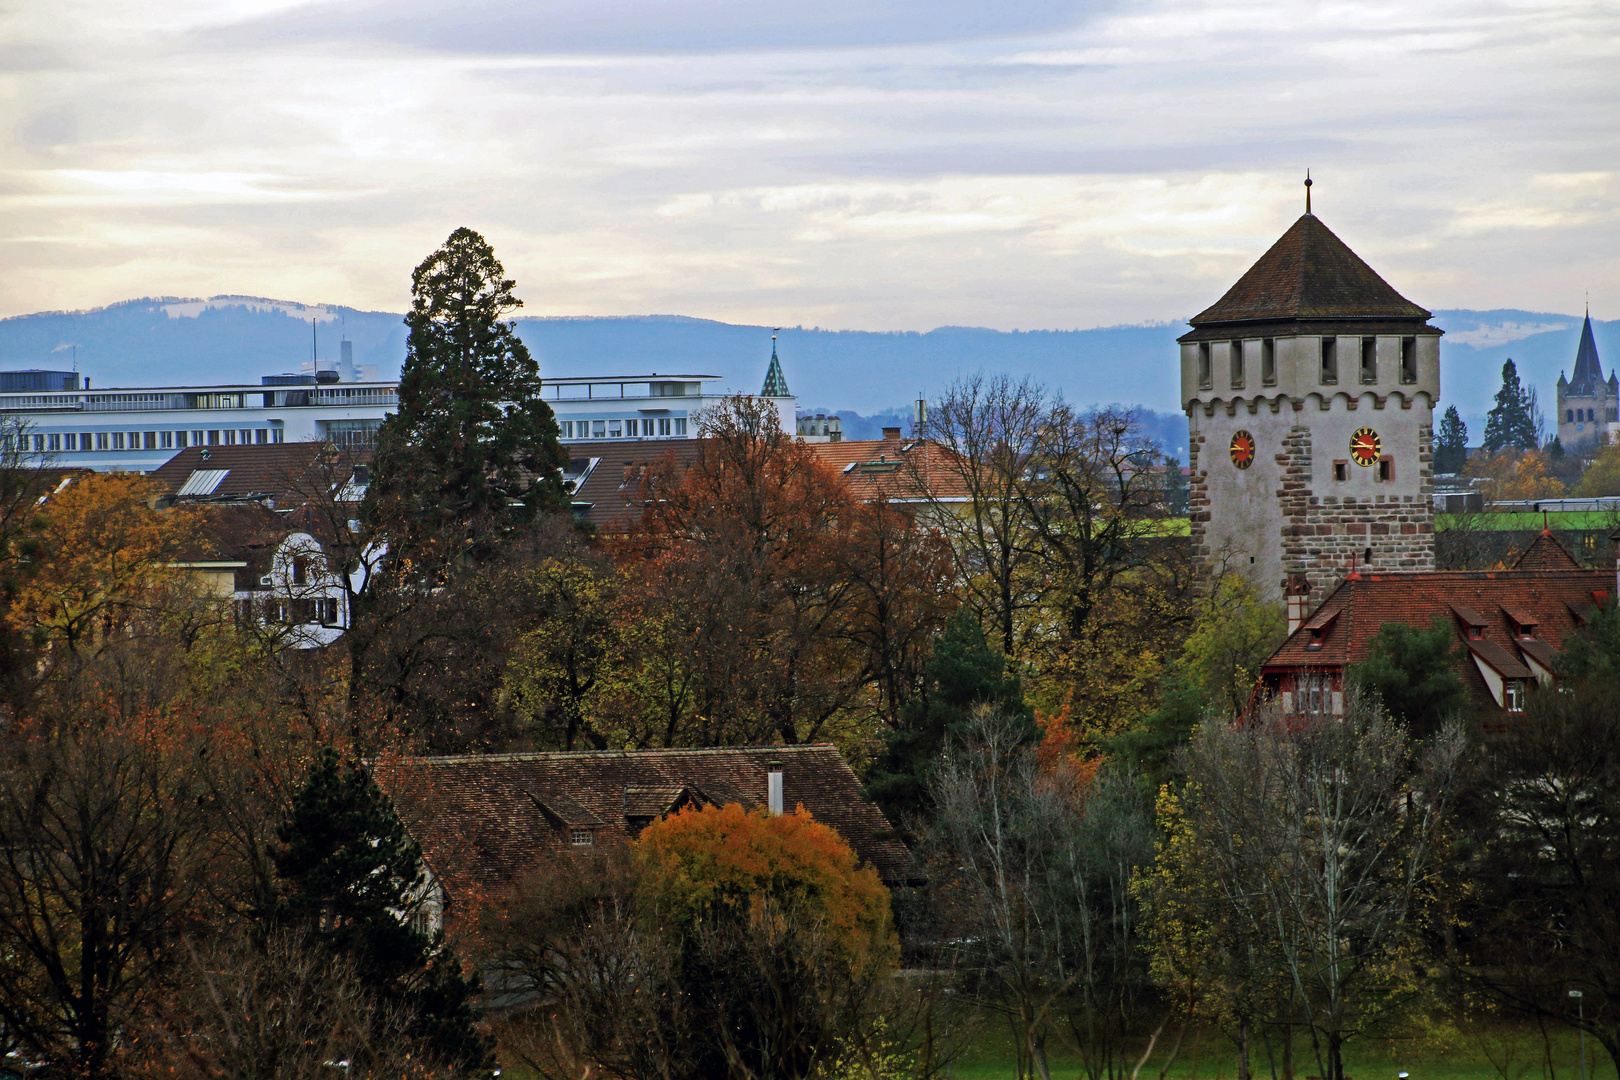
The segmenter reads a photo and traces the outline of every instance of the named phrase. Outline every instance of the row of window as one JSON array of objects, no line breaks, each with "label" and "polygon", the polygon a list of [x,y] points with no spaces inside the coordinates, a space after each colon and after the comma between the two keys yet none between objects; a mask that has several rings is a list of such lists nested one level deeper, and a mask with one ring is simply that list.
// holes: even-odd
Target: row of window
[{"label": "row of window", "polygon": [[[1596,410],[1591,408],[1583,409],[1566,409],[1566,423],[1585,422],[1596,422]],[[1617,418],[1617,407],[1611,407],[1606,410],[1606,420],[1613,423]]]},{"label": "row of window", "polygon": [[644,438],[653,437],[685,436],[687,432],[687,418],[657,418],[596,420],[592,421],[561,421],[562,439]]},{"label": "row of window", "polygon": [[[1359,342],[1359,375],[1361,383],[1372,384],[1378,381],[1377,339],[1373,337],[1350,338],[1324,337],[1319,339],[1320,361],[1320,383],[1334,386],[1340,381],[1339,344],[1341,340]],[[1215,359],[1224,351],[1231,389],[1244,389],[1248,378],[1245,341],[1214,342],[1198,344],[1198,379],[1200,389],[1213,389]],[[1416,337],[1403,337],[1400,342],[1400,382],[1408,384],[1417,382],[1418,376]],[[1259,341],[1260,384],[1273,387],[1277,382],[1274,338]]]},{"label": "row of window", "polygon": [[340,599],[335,597],[292,598],[267,597],[261,600],[239,598],[235,603],[237,621],[244,625],[257,616],[268,623],[290,626],[311,625],[340,626]]},{"label": "row of window", "polygon": [[44,453],[158,450],[182,449],[188,446],[270,444],[283,442],[284,432],[279,428],[236,429],[88,432],[75,432],[23,435],[24,444],[20,452]]}]

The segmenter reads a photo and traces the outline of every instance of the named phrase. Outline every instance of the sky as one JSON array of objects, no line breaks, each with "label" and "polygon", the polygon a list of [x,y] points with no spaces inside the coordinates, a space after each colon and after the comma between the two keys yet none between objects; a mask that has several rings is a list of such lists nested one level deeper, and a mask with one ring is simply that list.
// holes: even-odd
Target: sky
[{"label": "sky", "polygon": [[1620,316],[1620,3],[1567,0],[1261,3],[1244,0],[419,0],[0,0],[0,315],[91,307],[139,296],[251,295],[394,311],[408,305],[410,269],[459,225],[490,239],[531,315],[680,314],[751,323],[894,331],[949,325],[1063,329],[1184,319],[1212,302],[1303,211],[1302,177],[1311,169],[1316,213],[1404,294],[1426,307],[1578,312],[1589,294],[1594,317]]}]

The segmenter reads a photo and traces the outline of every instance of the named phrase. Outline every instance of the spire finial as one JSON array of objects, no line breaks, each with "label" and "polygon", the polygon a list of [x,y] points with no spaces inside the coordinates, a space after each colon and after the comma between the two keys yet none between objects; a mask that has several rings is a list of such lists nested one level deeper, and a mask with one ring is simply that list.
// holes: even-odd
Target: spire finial
[{"label": "spire finial", "polygon": [[1306,194],[1306,215],[1312,215],[1311,190],[1313,183],[1310,177],[1310,171],[1308,167],[1307,172],[1307,176],[1304,183]]}]

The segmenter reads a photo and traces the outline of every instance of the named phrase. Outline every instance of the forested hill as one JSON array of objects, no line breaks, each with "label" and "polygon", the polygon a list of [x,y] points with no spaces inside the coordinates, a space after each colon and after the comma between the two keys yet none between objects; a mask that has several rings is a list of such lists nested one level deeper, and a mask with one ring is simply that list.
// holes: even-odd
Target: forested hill
[{"label": "forested hill", "polygon": [[[886,332],[784,328],[778,343],[787,379],[802,408],[873,413],[906,407],[919,395],[934,396],[959,376],[977,371],[1027,374],[1084,403],[1130,403],[1173,414],[1178,411],[1175,337],[1186,328],[1179,322],[1073,330],[1002,331],[968,327]],[[355,343],[356,362],[377,364],[385,377],[397,374],[404,352],[405,331],[400,314],[242,297],[219,297],[211,300],[139,299],[91,311],[41,313],[0,320],[0,368],[71,367],[74,359],[96,386],[238,381],[293,369],[310,356],[312,318],[321,359],[335,358],[343,334]],[[771,328],[657,315],[590,318],[522,318],[519,330],[549,375],[598,375],[655,371],[715,374],[731,389],[757,392],[769,358]],[[1511,355],[1550,413],[1558,372],[1572,366],[1581,317],[1510,310],[1437,312],[1436,323],[1449,331],[1442,344],[1444,399],[1458,405],[1476,438],[1494,392],[1503,360]],[[1593,323],[1606,366],[1620,360],[1619,322]]]}]

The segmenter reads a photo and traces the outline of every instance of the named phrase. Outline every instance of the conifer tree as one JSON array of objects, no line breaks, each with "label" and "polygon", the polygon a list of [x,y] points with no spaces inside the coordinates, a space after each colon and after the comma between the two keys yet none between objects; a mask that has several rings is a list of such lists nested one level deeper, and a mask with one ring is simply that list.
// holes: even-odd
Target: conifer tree
[{"label": "conifer tree", "polygon": [[504,315],[522,305],[488,243],[472,229],[460,228],[414,270],[407,353],[399,388],[399,408],[380,428],[366,508],[372,524],[386,533],[392,550],[428,571],[465,557],[478,558],[511,529],[545,509],[566,506],[560,471],[566,460],[553,412],[542,399],[539,367]]},{"label": "conifer tree", "polygon": [[927,775],[944,747],[948,735],[964,731],[975,704],[994,704],[1026,726],[1029,738],[1037,736],[1032,713],[1024,701],[1019,676],[1006,673],[1006,657],[988,643],[976,617],[965,607],[959,609],[933,643],[932,654],[926,664],[924,693],[904,708],[901,728],[886,733],[887,745],[871,772],[865,793],[882,807],[894,823],[928,808]]},{"label": "conifer tree", "polygon": [[1514,362],[1509,358],[1504,364],[1502,372],[1502,385],[1495,398],[1495,404],[1487,416],[1483,445],[1488,453],[1496,453],[1504,449],[1523,450],[1536,449],[1538,445],[1535,419],[1532,413],[1532,401],[1520,381]]},{"label": "conifer tree", "polygon": [[1448,407],[1441,420],[1435,442],[1433,468],[1435,473],[1460,473],[1466,464],[1467,427],[1453,404]]},{"label": "conifer tree", "polygon": [[295,795],[290,814],[275,833],[282,846],[273,853],[280,891],[274,914],[279,922],[300,928],[321,946],[352,961],[360,981],[381,1003],[405,1010],[425,1052],[462,1072],[487,1071],[493,1064],[491,1041],[477,1030],[479,978],[463,976],[456,954],[444,946],[442,929],[429,936],[406,921],[427,892],[429,879],[419,846],[410,836],[390,800],[361,766],[342,766],[334,750],[321,751]]}]

